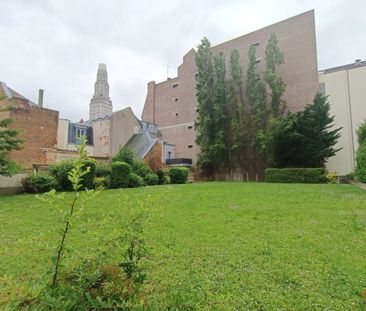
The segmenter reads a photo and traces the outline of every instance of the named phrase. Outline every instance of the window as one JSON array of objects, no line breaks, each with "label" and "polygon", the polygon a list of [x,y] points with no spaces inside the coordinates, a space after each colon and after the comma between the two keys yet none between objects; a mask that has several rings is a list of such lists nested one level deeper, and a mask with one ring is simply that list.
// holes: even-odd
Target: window
[{"label": "window", "polygon": [[255,62],[258,63],[262,60],[261,59],[260,57],[258,58],[257,58]]},{"label": "window", "polygon": [[193,145],[191,144],[189,145],[188,146],[189,149],[193,148]]},{"label": "window", "polygon": [[76,137],[78,138],[82,138],[80,137],[86,136],[86,129],[78,128],[77,127],[76,133]]},{"label": "window", "polygon": [[188,129],[193,129],[193,127],[194,126],[190,125],[189,124]]},{"label": "window", "polygon": [[180,114],[177,112],[176,111],[175,116],[178,116]]},{"label": "window", "polygon": [[179,84],[177,83],[176,83],[172,84],[173,89],[174,88],[177,88]]},{"label": "window", "polygon": [[198,73],[195,73],[195,79],[197,82],[198,78]]},{"label": "window", "polygon": [[198,108],[196,108],[196,112],[199,112],[201,110]]},{"label": "window", "polygon": [[254,42],[253,44],[256,48],[257,47],[260,45],[261,41],[256,41],[258,42]]},{"label": "window", "polygon": [[179,98],[177,97],[173,99],[175,100],[173,101],[178,102]]}]

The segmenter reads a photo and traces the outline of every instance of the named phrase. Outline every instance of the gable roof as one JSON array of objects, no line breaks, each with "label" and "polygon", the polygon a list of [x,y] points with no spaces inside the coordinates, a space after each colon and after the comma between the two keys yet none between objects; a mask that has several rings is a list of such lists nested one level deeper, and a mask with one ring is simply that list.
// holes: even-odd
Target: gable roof
[{"label": "gable roof", "polygon": [[15,98],[19,98],[26,101],[30,104],[33,105],[37,105],[19,93],[15,91],[9,87],[3,82],[0,81],[0,95],[4,96],[8,99]]}]

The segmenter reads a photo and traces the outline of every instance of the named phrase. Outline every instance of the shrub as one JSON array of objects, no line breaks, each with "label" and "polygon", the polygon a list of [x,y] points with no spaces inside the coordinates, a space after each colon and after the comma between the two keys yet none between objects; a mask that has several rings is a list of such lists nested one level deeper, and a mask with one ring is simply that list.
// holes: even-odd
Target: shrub
[{"label": "shrub", "polygon": [[129,176],[129,182],[128,187],[131,188],[135,188],[139,187],[144,186],[144,181],[142,177],[133,172],[131,172]]},{"label": "shrub", "polygon": [[124,162],[130,165],[134,164],[133,163],[134,156],[134,152],[129,148],[128,147],[124,147],[119,150],[119,152],[113,157],[112,161],[115,162]]},{"label": "shrub", "polygon": [[109,165],[98,165],[96,166],[95,175],[97,177],[106,177],[111,175],[111,166]]},{"label": "shrub", "polygon": [[113,162],[111,168],[111,187],[115,189],[118,188],[127,188],[129,184],[130,167],[127,163],[116,161],[118,162]]},{"label": "shrub", "polygon": [[158,175],[154,173],[151,173],[147,174],[144,180],[146,185],[151,185],[149,186],[157,185],[159,181]]},{"label": "shrub", "polygon": [[357,165],[355,172],[355,174],[358,180],[364,183],[366,183],[366,142],[364,143],[362,143],[358,148],[356,157]]},{"label": "shrub", "polygon": [[151,169],[149,167],[144,161],[140,160],[134,160],[131,168],[133,172],[144,178],[148,175],[148,174],[153,173]]},{"label": "shrub", "polygon": [[48,174],[44,173],[38,173],[27,177],[24,181],[24,187],[26,191],[26,192],[33,193],[42,193],[47,192],[57,187],[57,183],[56,179],[52,176]]},{"label": "shrub", "polygon": [[170,182],[173,184],[183,184],[187,182],[188,174],[189,171],[188,168],[180,167],[171,167],[169,171]]},{"label": "shrub", "polygon": [[73,190],[72,184],[69,179],[69,172],[74,168],[75,162],[71,160],[66,160],[57,164],[51,165],[49,169],[50,174],[56,178],[58,185],[57,191],[58,190],[65,191],[69,191]]},{"label": "shrub", "polygon": [[325,174],[325,170],[322,168],[269,168],[265,170],[265,182],[284,183],[325,183],[327,180]]},{"label": "shrub", "polygon": [[85,174],[82,178],[81,183],[81,189],[93,189],[94,187],[94,181],[96,168],[96,164],[94,160],[88,159],[87,160],[83,160],[82,162],[84,166],[83,168],[85,171],[88,167],[90,168],[89,172]]},{"label": "shrub", "polygon": [[338,177],[336,172],[328,172],[326,176],[327,182],[333,184],[337,183],[337,181]]},{"label": "shrub", "polygon": [[161,185],[166,183],[166,177],[167,177],[165,172],[162,170],[158,170],[156,173],[158,177],[158,184]]},{"label": "shrub", "polygon": [[108,181],[108,177],[95,177],[94,180],[94,188],[109,188],[109,185],[110,177]]}]

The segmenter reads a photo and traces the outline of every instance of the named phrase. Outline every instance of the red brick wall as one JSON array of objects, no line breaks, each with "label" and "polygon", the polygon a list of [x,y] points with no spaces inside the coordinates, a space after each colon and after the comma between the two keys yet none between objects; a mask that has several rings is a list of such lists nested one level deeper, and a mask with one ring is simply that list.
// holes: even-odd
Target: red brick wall
[{"label": "red brick wall", "polygon": [[[240,52],[242,70],[246,74],[247,66],[247,55],[250,44],[260,41],[257,50],[257,57],[262,59],[258,65],[259,72],[264,71],[264,57],[266,43],[271,33],[275,32],[279,41],[279,45],[286,60],[279,70],[281,76],[286,84],[286,91],[284,96],[290,109],[294,111],[300,110],[310,103],[318,89],[317,61],[315,32],[314,11],[310,11],[237,38],[212,47],[214,54],[223,52],[228,63],[232,49],[236,49]],[[183,62],[178,69],[178,77],[157,84],[149,82],[148,91],[142,116],[143,120],[157,123],[162,133],[162,138],[169,143],[176,144],[176,157],[191,158],[195,162],[199,147],[194,144],[195,136],[187,126],[193,123],[197,115],[196,85],[195,76],[196,71],[195,58],[195,52],[192,48],[183,58]],[[173,88],[174,83],[178,83],[177,87]],[[187,147],[193,143],[193,148]]]},{"label": "red brick wall", "polygon": [[46,156],[46,151],[41,148],[56,148],[57,142],[58,111],[51,110],[28,104],[26,101],[19,99],[11,99],[11,102],[16,108],[10,112],[10,118],[14,121],[11,127],[19,130],[19,137],[25,139],[22,150],[16,150],[11,152],[11,158],[27,169],[32,168],[32,164],[50,164],[51,159]]},{"label": "red brick wall", "polygon": [[162,168],[163,164],[162,163],[162,148],[160,143],[158,142],[155,143],[155,144],[150,150],[147,154],[144,159],[145,163],[149,165],[150,168],[154,171],[156,171]]}]

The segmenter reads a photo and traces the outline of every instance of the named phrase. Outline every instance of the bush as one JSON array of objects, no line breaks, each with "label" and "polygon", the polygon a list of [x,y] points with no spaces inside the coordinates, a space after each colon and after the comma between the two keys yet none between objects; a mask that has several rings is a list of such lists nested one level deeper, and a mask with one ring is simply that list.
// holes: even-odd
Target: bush
[{"label": "bush", "polygon": [[[73,189],[72,184],[69,179],[69,174],[71,170],[75,167],[75,161],[71,160],[66,160],[57,164],[51,165],[49,169],[50,174],[56,178],[58,185],[58,190],[63,191],[72,191]],[[89,189],[93,189],[94,185],[94,180],[96,168],[96,164],[94,160],[89,159],[87,160],[83,160],[84,165],[83,170],[90,166],[90,171],[82,177],[81,186],[80,190]]]},{"label": "bush", "polygon": [[335,172],[328,172],[326,176],[327,182],[333,184],[337,183],[338,179],[337,173]]},{"label": "bush", "polygon": [[149,174],[153,172],[145,162],[141,160],[134,160],[131,168],[133,172],[144,178]]},{"label": "bush", "polygon": [[130,167],[127,163],[116,161],[118,162],[113,162],[111,168],[111,187],[115,189],[120,188],[127,188],[129,184]]},{"label": "bush", "polygon": [[58,190],[65,191],[69,191],[73,190],[72,185],[72,184],[68,178],[69,174],[69,173],[73,168],[75,164],[75,162],[71,160],[66,160],[57,164],[51,165],[49,169],[50,174],[56,178],[58,185],[57,191]]},{"label": "bush", "polygon": [[144,180],[146,185],[151,185],[149,186],[157,185],[159,181],[158,175],[154,173],[151,173],[147,174]]},{"label": "bush", "polygon": [[57,183],[56,179],[52,176],[48,174],[44,173],[38,173],[27,177],[24,181],[24,187],[26,192],[33,193],[42,193],[47,192],[57,187]]},{"label": "bush", "polygon": [[135,188],[144,186],[144,181],[142,177],[133,172],[131,172],[129,176],[129,182],[128,187],[131,188]]},{"label": "bush", "polygon": [[95,175],[97,177],[106,177],[111,175],[111,166],[109,165],[98,165],[96,166]]},{"label": "bush", "polygon": [[159,185],[163,185],[163,184],[167,183],[166,173],[162,170],[158,170],[156,173],[158,177],[158,183]]},{"label": "bush", "polygon": [[169,171],[170,182],[173,184],[183,184],[187,182],[188,174],[189,171],[188,168],[180,167],[171,167]]},{"label": "bush", "polygon": [[95,177],[94,180],[94,187],[97,188],[104,188],[102,189],[109,188],[110,186],[110,179],[107,175],[107,177]]},{"label": "bush", "polygon": [[282,183],[323,183],[327,182],[325,174],[325,170],[322,168],[269,168],[265,170],[265,182]]},{"label": "bush", "polygon": [[83,160],[82,163],[84,164],[83,169],[84,170],[88,168],[89,166],[90,170],[90,171],[82,177],[81,184],[81,189],[93,189],[94,187],[94,181],[96,168],[96,164],[94,160],[89,159],[87,160]]},{"label": "bush", "polygon": [[355,175],[360,182],[366,183],[366,142],[364,143],[362,143],[358,148],[356,157],[357,165],[355,172]]},{"label": "bush", "polygon": [[130,165],[134,164],[133,163],[134,155],[134,153],[130,148],[124,147],[119,150],[119,152],[113,157],[112,161],[115,162],[124,162]]}]

